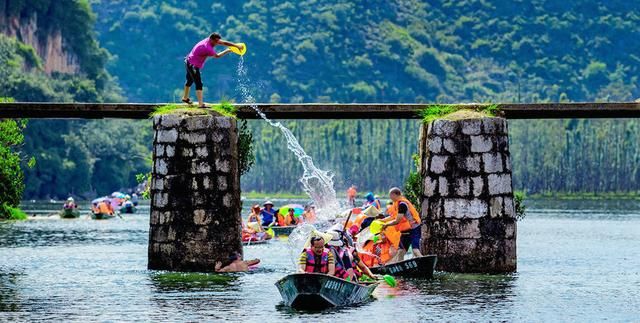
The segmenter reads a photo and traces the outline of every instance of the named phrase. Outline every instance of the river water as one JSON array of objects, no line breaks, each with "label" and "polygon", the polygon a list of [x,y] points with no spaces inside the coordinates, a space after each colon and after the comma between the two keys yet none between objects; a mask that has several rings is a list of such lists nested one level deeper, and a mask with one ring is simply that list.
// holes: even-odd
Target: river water
[{"label": "river water", "polygon": [[[283,320],[333,322],[412,322],[429,320],[450,321],[638,321],[640,316],[640,203],[628,201],[588,202],[530,201],[528,217],[518,224],[518,273],[511,275],[470,275],[439,273],[433,281],[400,280],[397,289],[379,285],[374,294],[376,300],[360,306],[317,313],[299,313],[284,307],[274,283],[293,269],[285,240],[273,241],[269,244],[245,247],[245,256],[262,258],[262,264],[253,272],[226,276],[211,274],[179,274],[147,270],[148,208],[143,206],[139,214],[106,221],[95,221],[86,219],[66,220],[39,215],[28,221],[0,223],[0,321],[14,320],[25,321],[43,320],[66,321],[215,321],[270,322]],[[26,203],[23,207],[37,214],[52,212],[52,205]]]}]

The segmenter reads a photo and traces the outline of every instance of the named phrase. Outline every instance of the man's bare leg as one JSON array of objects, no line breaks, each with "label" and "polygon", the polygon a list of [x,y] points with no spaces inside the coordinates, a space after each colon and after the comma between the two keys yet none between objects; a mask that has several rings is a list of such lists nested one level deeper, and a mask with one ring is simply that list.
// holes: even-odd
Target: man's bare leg
[{"label": "man's bare leg", "polygon": [[187,100],[189,99],[190,91],[190,87],[188,86],[184,86],[183,100]]},{"label": "man's bare leg", "polygon": [[203,97],[203,91],[201,90],[196,90],[196,94],[198,101],[199,105],[197,106],[201,107],[204,106]]},{"label": "man's bare leg", "polygon": [[423,256],[419,248],[412,248],[412,252],[414,257],[421,257]]}]

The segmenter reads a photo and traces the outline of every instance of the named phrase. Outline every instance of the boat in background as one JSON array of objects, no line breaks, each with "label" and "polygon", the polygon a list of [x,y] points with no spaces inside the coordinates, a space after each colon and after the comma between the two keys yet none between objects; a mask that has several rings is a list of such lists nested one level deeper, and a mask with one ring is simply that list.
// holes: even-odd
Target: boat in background
[{"label": "boat in background", "polygon": [[94,213],[92,213],[91,218],[95,220],[106,220],[115,218],[117,216],[114,214]]},{"label": "boat in background", "polygon": [[290,235],[297,226],[281,226],[283,227],[277,226],[263,226],[263,230],[268,231],[270,228],[273,232],[275,237],[276,236],[286,236]]},{"label": "boat in background", "polygon": [[281,295],[285,304],[297,310],[308,310],[315,311],[322,310],[327,308],[348,306],[363,303],[373,298],[372,293],[379,284],[375,282],[369,283],[356,283],[340,279],[336,277],[318,273],[297,273],[288,275],[281,279],[275,284]]},{"label": "boat in background", "polygon": [[80,217],[80,212],[76,209],[62,209],[59,213],[60,217],[64,219],[69,219],[76,218]]}]

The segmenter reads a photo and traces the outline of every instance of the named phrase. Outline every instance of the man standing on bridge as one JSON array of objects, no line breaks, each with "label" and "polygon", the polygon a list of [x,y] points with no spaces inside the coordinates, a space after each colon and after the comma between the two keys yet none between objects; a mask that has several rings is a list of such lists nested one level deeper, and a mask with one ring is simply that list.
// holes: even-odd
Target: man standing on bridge
[{"label": "man standing on bridge", "polygon": [[196,88],[196,94],[200,109],[205,107],[203,99],[203,85],[200,71],[203,67],[206,59],[210,57],[220,58],[232,51],[228,48],[219,53],[216,52],[214,47],[217,45],[221,45],[229,47],[231,46],[241,50],[244,48],[240,45],[227,41],[221,39],[221,35],[217,33],[212,33],[209,37],[202,40],[195,45],[189,54],[185,59],[186,75],[186,81],[182,101],[188,104],[192,104],[189,95],[191,85],[195,82]]}]

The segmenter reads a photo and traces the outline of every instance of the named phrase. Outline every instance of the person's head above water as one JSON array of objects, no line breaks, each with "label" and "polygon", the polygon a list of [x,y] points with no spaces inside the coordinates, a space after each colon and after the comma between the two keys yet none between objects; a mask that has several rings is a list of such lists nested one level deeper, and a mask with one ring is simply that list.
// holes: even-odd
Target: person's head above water
[{"label": "person's head above water", "polygon": [[325,242],[323,238],[318,236],[314,236],[312,237],[311,238],[311,248],[312,252],[316,255],[320,255],[323,253],[324,249]]}]

